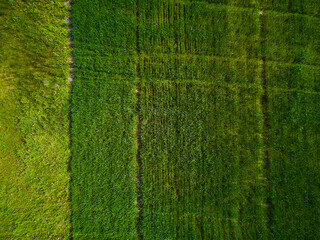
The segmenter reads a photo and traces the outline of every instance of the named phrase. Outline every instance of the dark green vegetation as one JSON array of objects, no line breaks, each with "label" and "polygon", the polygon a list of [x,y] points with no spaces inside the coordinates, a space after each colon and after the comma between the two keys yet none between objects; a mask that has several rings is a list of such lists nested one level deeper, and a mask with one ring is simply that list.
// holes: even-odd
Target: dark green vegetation
[{"label": "dark green vegetation", "polygon": [[70,232],[69,176],[68,171],[68,165],[70,154],[69,148],[68,119],[68,61],[70,53],[67,43],[68,32],[64,20],[67,16],[67,10],[62,1],[0,1],[0,125],[0,239],[33,239],[68,239]]},{"label": "dark green vegetation", "polygon": [[141,79],[142,142],[143,190],[142,194],[143,210],[142,233],[143,239],[265,239],[267,235],[267,221],[262,161],[263,157],[263,148],[261,134],[263,121],[260,102],[262,91],[260,76],[261,63],[258,57],[259,29],[258,13],[252,9],[243,9],[212,5],[203,2],[175,1],[146,1],[139,0],[140,19]]},{"label": "dark green vegetation", "polygon": [[[136,0],[93,4],[90,8],[86,1],[76,1],[73,13],[80,15],[75,21],[76,59],[76,82],[74,98],[74,146],[73,189],[75,214],[73,220],[75,228],[74,236],[84,236],[156,239],[245,239],[317,238],[319,181],[317,157],[318,125],[317,107],[319,42],[319,22],[316,1],[301,4],[291,1],[279,5],[266,1],[214,1],[159,1]],[[134,192],[135,173],[141,173],[137,190]],[[137,195],[141,197],[141,204],[133,203]],[[265,9],[263,18],[259,18],[260,9]],[[110,172],[119,172],[116,179]],[[134,135],[141,126],[139,137]],[[106,173],[104,178],[96,177],[101,174]],[[135,96],[136,88],[140,92]]]},{"label": "dark green vegetation", "polygon": [[74,239],[134,239],[136,235],[136,219],[137,211],[135,203],[136,199],[135,187],[136,181],[136,132],[137,118],[135,113],[136,99],[135,94],[137,77],[136,70],[137,55],[136,50],[136,22],[135,1],[91,1],[75,0],[73,7],[73,31],[75,50],[74,82],[72,104],[72,201],[73,211],[72,218]]},{"label": "dark green vegetation", "polygon": [[[73,93],[72,119],[73,157],[72,166],[73,234],[75,239],[98,238],[135,238],[139,236],[146,239],[205,238],[264,238],[267,233],[262,161],[263,149],[261,134],[263,121],[260,103],[262,91],[260,80],[259,40],[260,28],[257,11],[250,9],[236,9],[226,6],[218,6],[201,3],[157,1],[127,1],[89,4],[85,1],[75,1],[73,8],[75,56],[75,83]],[[142,172],[142,183],[135,192],[136,172]],[[135,135],[141,124],[141,143]],[[137,205],[136,194],[141,195],[142,203]],[[136,156],[141,159],[141,165],[137,167]],[[135,90],[140,90],[136,97]]]},{"label": "dark green vegetation", "polygon": [[[268,10],[273,10],[281,13],[286,13],[303,14],[320,17],[320,4],[319,0],[258,0],[260,6]],[[248,0],[249,3],[250,0]]]},{"label": "dark green vegetation", "polygon": [[[319,90],[315,92],[315,88],[319,88],[319,81],[316,86],[304,81],[311,80],[319,80],[319,76],[320,68],[298,65],[275,64],[267,63],[268,85],[268,96],[269,102],[268,106],[270,127],[268,131],[268,144],[270,155],[270,172],[272,208],[272,222],[271,229],[273,230],[275,239],[320,239],[320,234],[318,230],[320,218],[320,195],[319,191],[320,179],[319,175],[320,167],[319,159],[320,129],[319,123],[320,115],[319,107],[320,97]],[[279,82],[284,76],[290,79],[290,83],[283,86]]]},{"label": "dark green vegetation", "polygon": [[[319,65],[320,59],[319,53],[320,51],[320,45],[319,41],[320,37],[320,18],[312,17],[303,15],[289,14],[284,14],[276,12],[266,11],[264,19],[264,37],[265,35],[264,44],[262,44],[263,54],[267,62],[274,61],[286,63],[299,64]],[[291,80],[286,78],[287,83],[290,84]],[[305,81],[301,80],[299,81],[303,82]]]},{"label": "dark green vegetation", "polygon": [[[320,239],[320,234],[318,230],[320,225],[320,174],[319,152],[320,138],[320,113],[319,109],[320,97],[320,18],[296,14],[282,14],[267,11],[265,15],[265,36],[262,46],[266,62],[266,77],[268,102],[267,106],[268,112],[267,118],[269,125],[266,133],[268,137],[267,144],[270,157],[270,182],[272,207],[271,212],[271,229],[274,239]],[[303,13],[319,13],[320,1],[306,1],[301,5],[307,7],[313,2],[315,7]],[[310,11],[315,9],[317,12]]]}]

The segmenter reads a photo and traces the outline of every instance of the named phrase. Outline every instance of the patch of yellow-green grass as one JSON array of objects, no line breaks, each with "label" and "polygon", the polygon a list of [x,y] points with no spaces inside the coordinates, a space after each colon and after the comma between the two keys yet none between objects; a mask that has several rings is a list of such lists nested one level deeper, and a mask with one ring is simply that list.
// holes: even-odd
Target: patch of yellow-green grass
[{"label": "patch of yellow-green grass", "polygon": [[68,30],[64,20],[68,15],[66,7],[62,1],[1,1],[0,24],[1,28],[0,41],[1,45],[0,50],[0,239],[68,239],[70,234],[69,174],[68,167],[70,155],[68,129],[68,77],[69,67],[67,62],[70,51],[67,45]]}]

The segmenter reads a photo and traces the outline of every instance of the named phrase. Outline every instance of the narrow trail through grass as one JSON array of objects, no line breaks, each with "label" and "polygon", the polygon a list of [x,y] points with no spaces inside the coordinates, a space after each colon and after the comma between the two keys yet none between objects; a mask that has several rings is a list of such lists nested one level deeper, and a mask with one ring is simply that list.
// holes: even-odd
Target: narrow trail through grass
[{"label": "narrow trail through grass", "polygon": [[141,157],[141,147],[142,149],[141,132],[142,119],[141,112],[141,65],[140,60],[141,62],[139,39],[139,25],[140,21],[139,4],[139,0],[136,0],[136,20],[137,24],[136,35],[136,41],[137,63],[137,78],[138,78],[136,87],[136,91],[137,107],[136,105],[137,113],[137,119],[138,117],[136,134],[137,136],[137,152],[136,156],[137,168],[137,199],[136,201],[138,213],[137,216],[137,235],[138,239],[143,239],[143,234],[142,236],[141,230],[143,219],[143,213],[142,194],[143,180],[142,182],[143,168]]},{"label": "narrow trail through grass", "polygon": [[[69,112],[68,116],[69,124],[69,134],[70,138],[69,145],[69,149],[72,149],[72,143],[73,145],[72,138],[72,98],[73,94],[74,74],[74,50],[73,35],[72,30],[73,32],[72,13],[72,8],[73,0],[71,0],[64,2],[64,3],[68,9],[68,15],[65,21],[67,24],[68,29],[69,33],[68,38],[68,44],[71,49],[69,61],[69,73],[68,77],[69,89]],[[72,161],[73,155],[71,150],[70,152],[70,157],[68,167],[68,171],[70,175],[70,187],[72,183],[72,174],[71,176],[72,168]],[[72,206],[71,204],[70,215],[70,239],[73,240],[73,228],[72,219],[73,211]],[[69,196],[69,202],[72,202],[72,192],[70,189]]]},{"label": "narrow trail through grass", "polygon": [[[267,209],[268,220],[267,223],[268,230],[272,233],[271,224],[272,219],[272,215],[271,208],[272,210],[271,193],[270,170],[270,160],[269,156],[268,143],[267,141],[268,135],[267,136],[269,126],[268,115],[267,104],[268,106],[268,100],[266,72],[266,62],[263,50],[263,47],[260,48],[262,49],[261,56],[261,76],[260,76],[263,93],[261,97],[261,103],[263,118],[263,130],[262,135],[264,148],[263,153],[263,166],[265,171],[264,175],[266,183],[266,198],[265,205]],[[260,43],[262,47],[264,44],[264,37],[265,39],[264,32],[264,10],[263,8],[259,11],[260,31]]]}]

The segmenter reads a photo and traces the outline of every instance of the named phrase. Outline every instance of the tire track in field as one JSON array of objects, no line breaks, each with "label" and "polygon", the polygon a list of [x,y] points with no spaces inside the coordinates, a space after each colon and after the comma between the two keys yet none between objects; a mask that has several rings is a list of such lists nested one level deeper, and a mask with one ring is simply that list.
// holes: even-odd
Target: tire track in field
[{"label": "tire track in field", "polygon": [[70,90],[72,90],[73,81],[74,77],[74,47],[72,31],[73,30],[72,17],[72,8],[73,0],[69,0],[69,1],[63,3],[68,7],[69,18],[66,18],[65,21],[67,24],[68,29],[69,33],[68,40],[68,45],[71,49],[70,59],[69,60],[70,69],[68,79]]},{"label": "tire track in field", "polygon": [[[268,220],[267,225],[268,230],[272,233],[271,225],[272,219],[272,203],[270,195],[271,195],[270,169],[270,164],[269,151],[267,145],[267,137],[268,139],[267,133],[269,126],[270,128],[268,117],[268,112],[267,108],[268,104],[268,97],[266,77],[266,60],[264,54],[262,50],[261,65],[262,71],[260,76],[263,92],[261,99],[262,110],[263,118],[263,131],[262,135],[264,148],[263,154],[264,156],[263,161],[263,165],[265,170],[264,174],[267,182],[267,199],[265,205],[267,209]],[[264,40],[264,9],[262,8],[259,13],[260,27],[260,35],[261,45],[263,48]]]},{"label": "tire track in field", "polygon": [[[69,121],[69,135],[70,137],[69,148],[72,149],[72,140],[71,136],[72,136],[71,132],[72,126],[72,100],[74,73],[74,48],[72,30],[73,30],[72,17],[72,8],[73,0],[70,0],[63,3],[68,7],[68,11],[69,17],[65,19],[69,33],[68,40],[68,45],[71,49],[70,58],[68,62],[69,64],[69,73],[68,77],[69,89],[69,111],[68,115]],[[72,217],[73,211],[72,206],[70,206],[71,210],[70,211],[70,239],[72,240],[73,238],[73,230]],[[69,186],[71,186],[72,177],[71,174],[72,155],[72,151],[71,150],[69,163],[68,170],[70,174]],[[70,189],[69,194],[69,201],[71,204],[72,200],[72,192]]]},{"label": "tire track in field", "polygon": [[141,125],[142,121],[141,110],[141,72],[140,63],[141,57],[140,57],[139,34],[139,25],[140,21],[139,4],[139,0],[137,0],[136,5],[136,20],[137,24],[136,35],[136,40],[137,62],[137,75],[138,81],[136,87],[137,110],[138,120],[137,128],[136,132],[137,138],[137,153],[136,157],[137,167],[137,177],[136,175],[137,181],[136,185],[137,191],[137,197],[136,201],[138,213],[137,220],[137,235],[138,239],[143,239],[142,232],[141,233],[143,217],[142,206],[142,175],[143,169],[142,171],[141,149],[142,145],[141,140]]}]

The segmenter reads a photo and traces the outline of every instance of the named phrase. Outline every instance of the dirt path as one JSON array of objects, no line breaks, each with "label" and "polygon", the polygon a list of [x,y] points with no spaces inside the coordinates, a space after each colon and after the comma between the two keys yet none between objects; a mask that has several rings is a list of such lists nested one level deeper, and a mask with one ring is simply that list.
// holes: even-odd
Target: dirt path
[{"label": "dirt path", "polygon": [[[261,61],[261,65],[262,71],[260,76],[263,92],[261,99],[261,103],[263,116],[263,133],[262,135],[264,147],[263,155],[264,154],[263,162],[263,166],[265,170],[264,172],[264,176],[267,182],[266,187],[267,196],[268,196],[266,201],[265,206],[267,210],[268,220],[267,226],[270,232],[272,232],[271,228],[272,222],[272,202],[270,197],[271,193],[270,172],[270,162],[268,146],[267,139],[267,133],[270,126],[269,124],[268,107],[268,94],[267,90],[266,67],[266,60],[264,55],[262,52]],[[261,45],[264,46],[264,29],[265,31],[264,22],[265,22],[264,17],[264,11],[262,8],[259,13],[260,27],[260,33]]]},{"label": "dirt path", "polygon": [[137,0],[136,19],[137,22],[136,37],[137,65],[137,72],[138,82],[136,86],[136,90],[137,108],[138,121],[136,133],[137,141],[137,153],[136,157],[137,169],[137,177],[136,175],[137,181],[136,185],[137,187],[137,201],[136,199],[137,205],[138,214],[137,221],[137,235],[139,240],[143,240],[142,229],[143,214],[142,197],[142,179],[143,169],[141,157],[141,150],[142,146],[141,137],[141,126],[142,122],[141,109],[141,100],[140,96],[141,92],[141,80],[140,57],[139,34],[139,23],[140,19],[139,8],[139,0]]},{"label": "dirt path", "polygon": [[[70,1],[64,2],[64,3],[68,8],[69,17],[65,19],[66,24],[67,22],[69,34],[68,37],[68,46],[71,48],[70,57],[68,61],[69,67],[68,84],[69,82],[69,112],[68,116],[69,120],[69,133],[70,139],[69,148],[72,149],[72,136],[71,132],[72,126],[72,119],[71,115],[72,109],[72,97],[74,78],[74,48],[72,30],[73,30],[72,19],[72,10],[71,6],[72,4],[72,0],[68,0]],[[69,169],[68,169],[70,176],[70,180],[69,185],[71,186],[72,177],[71,174],[71,165],[73,156],[71,150],[71,155],[69,161]],[[72,218],[73,212],[72,208],[71,206],[70,225],[71,239],[73,239],[73,234],[72,236],[73,228]],[[69,202],[72,202],[72,197],[71,192],[73,191],[70,191],[69,196]]]},{"label": "dirt path", "polygon": [[70,85],[70,89],[73,82],[74,76],[74,48],[72,30],[73,30],[72,19],[72,9],[71,11],[72,0],[70,0],[66,2],[63,3],[69,8],[68,13],[69,11],[69,17],[65,19],[66,24],[67,22],[69,34],[68,39],[68,47],[69,45],[72,49],[69,61],[68,62],[70,65],[70,70],[68,78],[68,81]]}]

